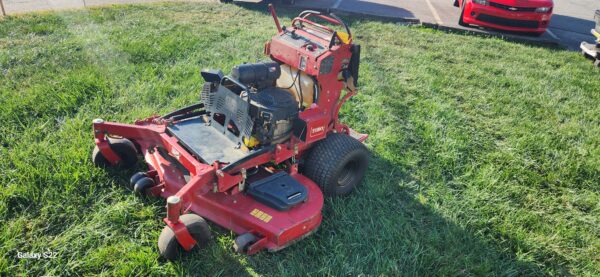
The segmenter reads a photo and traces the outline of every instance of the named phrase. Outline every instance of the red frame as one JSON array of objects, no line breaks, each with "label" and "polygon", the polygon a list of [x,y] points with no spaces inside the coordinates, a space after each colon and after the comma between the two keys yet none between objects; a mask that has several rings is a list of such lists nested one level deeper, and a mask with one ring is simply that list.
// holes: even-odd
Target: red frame
[{"label": "red frame", "polygon": [[[502,9],[491,6],[482,5],[474,3],[470,0],[459,0],[459,5],[461,9],[464,4],[463,22],[467,24],[471,24],[503,30],[518,32],[526,32],[541,33],[545,32],[549,25],[552,14],[552,10],[546,13],[530,12],[515,12]],[[485,14],[508,19],[537,21],[539,28],[532,28],[514,27],[489,23],[477,20],[476,17],[480,14]],[[520,7],[530,7],[534,8],[545,7],[553,8],[553,2],[550,0],[545,3],[537,1],[523,2]],[[514,2],[503,0],[489,0],[492,2],[509,6],[514,6]],[[475,12],[474,16],[470,15]]]},{"label": "red frame", "polygon": [[[202,163],[183,147],[179,143],[178,139],[167,132],[167,124],[177,122],[156,116],[136,121],[134,125],[95,120],[93,124],[95,140],[102,154],[111,164],[116,165],[120,162],[120,158],[110,147],[107,137],[113,136],[126,138],[134,142],[144,156],[149,168],[147,175],[155,180],[156,185],[150,189],[150,193],[164,198],[175,197],[168,201],[165,223],[173,230],[178,241],[186,250],[191,250],[196,243],[179,218],[182,213],[193,212],[213,222],[238,234],[252,233],[259,239],[247,248],[247,254],[253,254],[265,248],[271,251],[279,250],[315,231],[322,221],[321,211],[323,204],[323,196],[318,186],[313,181],[299,173],[295,163],[315,141],[325,138],[327,133],[336,132],[352,133],[356,138],[357,133],[338,121],[339,108],[355,91],[348,92],[345,96],[340,98],[344,83],[337,78],[338,74],[350,60],[350,43],[332,46],[321,56],[314,58],[308,50],[291,47],[280,43],[278,39],[283,33],[276,19],[279,32],[265,48],[271,59],[290,64],[299,55],[306,55],[311,59],[310,68],[304,71],[316,79],[322,92],[316,105],[300,113],[299,117],[307,122],[308,132],[319,133],[303,141],[293,135],[289,141],[276,145],[273,150],[254,157],[225,172],[223,168],[227,165],[217,162],[210,164]],[[271,162],[288,164],[287,173],[308,189],[308,199],[287,211],[279,211],[257,202],[252,197],[239,193],[248,179],[244,170]],[[333,67],[329,74],[319,75],[319,64],[323,58],[331,55],[335,57]],[[156,150],[157,146],[162,147],[189,172],[189,181],[185,181],[184,173],[175,165]],[[295,30],[322,43],[327,43],[322,39],[307,32],[306,26]],[[358,134],[358,139],[363,142],[368,135]],[[338,21],[326,16],[327,21]]]}]

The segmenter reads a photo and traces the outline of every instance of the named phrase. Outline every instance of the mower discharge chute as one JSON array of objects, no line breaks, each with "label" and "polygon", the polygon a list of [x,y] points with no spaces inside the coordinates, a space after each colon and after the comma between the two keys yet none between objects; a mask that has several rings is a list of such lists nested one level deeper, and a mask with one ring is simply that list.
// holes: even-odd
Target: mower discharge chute
[{"label": "mower discharge chute", "polygon": [[[158,244],[161,255],[168,259],[175,259],[182,248],[188,251],[197,246],[202,247],[212,237],[204,218],[238,234],[234,244],[235,251],[252,254],[262,250],[277,251],[314,232],[321,223],[323,196],[346,195],[361,182],[367,168],[368,151],[362,143],[368,135],[357,133],[338,120],[338,112],[346,100],[356,93],[360,52],[360,47],[352,43],[352,36],[346,24],[333,14],[327,15],[307,10],[294,19],[290,28],[281,27],[271,5],[271,11],[279,32],[264,46],[270,61],[236,66],[229,77],[217,70],[201,71],[205,81],[200,102],[165,115],[139,120],[132,125],[94,120],[93,125],[96,146],[92,156],[95,166],[131,167],[136,164],[139,154],[143,155],[149,170],[131,176],[130,185],[138,193],[160,196],[167,199],[166,225],[159,238]],[[319,19],[344,28],[340,32],[312,20]]]}]

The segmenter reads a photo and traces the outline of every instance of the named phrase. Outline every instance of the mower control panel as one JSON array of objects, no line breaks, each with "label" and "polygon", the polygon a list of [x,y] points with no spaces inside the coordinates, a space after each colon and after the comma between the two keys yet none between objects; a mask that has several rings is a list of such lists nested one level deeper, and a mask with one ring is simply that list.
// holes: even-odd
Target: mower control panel
[{"label": "mower control panel", "polygon": [[294,47],[300,49],[304,49],[312,53],[316,57],[317,57],[324,53],[327,49],[321,44],[301,35],[299,35],[294,31],[286,31],[281,35],[282,40]]},{"label": "mower control panel", "polygon": [[[288,29],[273,38],[267,45],[266,53],[276,60],[283,63],[288,64],[303,71],[309,75],[315,76],[325,73],[319,69],[323,66],[322,62],[331,63],[331,58],[336,47],[328,48],[326,40],[302,30],[290,30]],[[325,68],[331,68],[328,64]]]}]

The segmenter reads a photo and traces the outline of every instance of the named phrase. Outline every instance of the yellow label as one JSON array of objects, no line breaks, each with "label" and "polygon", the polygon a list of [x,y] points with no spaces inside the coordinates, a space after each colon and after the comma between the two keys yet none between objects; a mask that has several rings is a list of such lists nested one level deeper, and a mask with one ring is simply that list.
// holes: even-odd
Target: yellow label
[{"label": "yellow label", "polygon": [[258,209],[255,209],[249,213],[256,218],[261,219],[259,220],[266,222],[264,223],[268,223],[272,218],[272,216]]},{"label": "yellow label", "polygon": [[350,42],[349,39],[349,34],[345,32],[338,31],[337,33],[338,37],[344,44],[348,44]]}]

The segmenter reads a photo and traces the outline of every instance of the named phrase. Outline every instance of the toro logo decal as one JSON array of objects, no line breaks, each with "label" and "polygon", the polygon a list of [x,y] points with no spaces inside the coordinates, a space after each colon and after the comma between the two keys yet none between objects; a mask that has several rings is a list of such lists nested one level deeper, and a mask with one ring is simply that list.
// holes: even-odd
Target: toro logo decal
[{"label": "toro logo decal", "polygon": [[310,133],[310,137],[315,137],[320,135],[324,133],[325,131],[325,126],[319,126],[321,127],[316,127],[311,129]]}]

